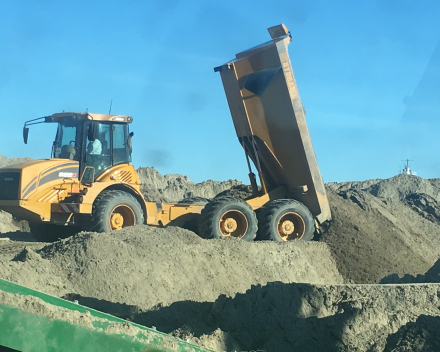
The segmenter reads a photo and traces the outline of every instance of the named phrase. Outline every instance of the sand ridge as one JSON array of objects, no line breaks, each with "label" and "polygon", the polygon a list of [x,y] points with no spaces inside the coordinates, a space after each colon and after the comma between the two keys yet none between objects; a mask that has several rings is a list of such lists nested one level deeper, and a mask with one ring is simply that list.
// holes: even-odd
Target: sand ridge
[{"label": "sand ridge", "polygon": [[[246,242],[238,240],[203,240],[191,231],[174,227],[158,228],[141,225],[106,234],[84,233],[50,244],[35,242],[24,224],[13,225],[13,218],[1,212],[0,277],[60,297],[139,323],[216,350],[313,351],[434,351],[440,348],[436,332],[440,321],[440,264],[440,201],[439,180],[426,180],[416,176],[399,175],[389,179],[326,184],[333,219],[312,242]],[[176,200],[189,196],[212,198],[218,193],[245,196],[247,187],[233,182],[195,184],[183,176],[160,177],[155,170],[143,170],[144,190],[150,195]],[[149,174],[154,179],[145,181]]]}]

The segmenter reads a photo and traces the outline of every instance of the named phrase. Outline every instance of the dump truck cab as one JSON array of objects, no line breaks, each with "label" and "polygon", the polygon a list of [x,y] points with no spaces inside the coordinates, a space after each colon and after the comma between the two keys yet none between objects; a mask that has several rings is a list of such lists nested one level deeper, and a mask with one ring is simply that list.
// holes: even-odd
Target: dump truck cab
[{"label": "dump truck cab", "polygon": [[[29,221],[31,230],[38,239],[49,240],[68,236],[81,230],[108,231],[132,225],[144,223],[144,215],[146,211],[146,205],[141,193],[139,179],[133,166],[130,162],[132,149],[131,139],[134,134],[129,132],[129,125],[133,120],[131,116],[63,112],[27,121],[24,126],[23,133],[24,143],[30,138],[29,127],[36,124],[57,124],[56,134],[52,144],[51,158],[30,161],[0,169],[0,209],[7,211],[18,219]],[[96,209],[103,201],[108,207],[109,198],[118,198],[122,203],[117,207],[113,207],[103,220],[97,213],[102,212],[102,208]],[[53,225],[66,226],[61,228]]]},{"label": "dump truck cab", "polygon": [[[25,143],[27,143],[29,132],[29,126],[40,123],[57,123],[58,125],[51,156],[55,158],[73,160],[78,162],[78,174],[81,178],[86,177],[87,181],[96,180],[104,172],[114,165],[131,162],[131,138],[134,133],[129,133],[129,129],[128,125],[132,122],[132,117],[124,115],[110,115],[86,113],[65,113],[63,112],[32,120],[25,123],[23,134]],[[86,175],[83,174],[87,168]]]}]

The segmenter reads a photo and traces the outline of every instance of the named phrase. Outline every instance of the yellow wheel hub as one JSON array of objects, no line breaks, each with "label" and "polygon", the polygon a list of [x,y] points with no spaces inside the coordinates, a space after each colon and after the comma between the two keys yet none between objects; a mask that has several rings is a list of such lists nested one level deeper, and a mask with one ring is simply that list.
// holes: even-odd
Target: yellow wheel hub
[{"label": "yellow wheel hub", "polygon": [[115,207],[111,213],[110,218],[110,226],[112,230],[118,230],[124,227],[128,226],[132,226],[136,224],[136,217],[133,211],[129,206],[125,205],[118,205],[120,206]]},{"label": "yellow wheel hub", "polygon": [[230,233],[234,232],[237,228],[237,222],[232,218],[228,218],[224,220],[222,224],[222,230],[225,232]]},{"label": "yellow wheel hub", "polygon": [[248,227],[248,222],[246,216],[241,212],[237,210],[229,210],[222,215],[220,219],[219,226],[220,231],[223,236],[241,238],[246,234]]},{"label": "yellow wheel hub", "polygon": [[295,240],[301,239],[305,232],[305,224],[304,220],[298,213],[292,212],[288,212],[283,215],[279,220],[277,226],[278,234],[284,241]]},{"label": "yellow wheel hub", "polygon": [[118,213],[115,213],[111,215],[110,224],[111,222],[111,228],[114,229],[121,229],[123,226],[124,219],[122,215]]},{"label": "yellow wheel hub", "polygon": [[286,220],[280,224],[280,228],[279,231],[284,235],[289,235],[293,233],[294,229],[294,225],[292,221],[288,220]]}]

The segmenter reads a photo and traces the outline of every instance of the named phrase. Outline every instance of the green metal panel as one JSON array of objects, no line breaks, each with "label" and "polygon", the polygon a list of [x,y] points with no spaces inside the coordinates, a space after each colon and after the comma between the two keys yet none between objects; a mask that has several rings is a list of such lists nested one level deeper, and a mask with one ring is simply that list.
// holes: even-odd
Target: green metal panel
[{"label": "green metal panel", "polygon": [[[0,279],[0,292],[36,297],[56,308],[59,307],[82,313],[90,312],[93,328],[60,319],[50,319],[46,316],[24,310],[18,307],[0,301],[0,346],[6,347],[25,352],[38,352],[61,351],[72,352],[127,351],[144,351],[209,352],[209,350],[196,345],[187,343],[168,335],[83,306]],[[124,333],[109,333],[104,330],[115,323],[128,324],[139,329],[135,337]]]}]

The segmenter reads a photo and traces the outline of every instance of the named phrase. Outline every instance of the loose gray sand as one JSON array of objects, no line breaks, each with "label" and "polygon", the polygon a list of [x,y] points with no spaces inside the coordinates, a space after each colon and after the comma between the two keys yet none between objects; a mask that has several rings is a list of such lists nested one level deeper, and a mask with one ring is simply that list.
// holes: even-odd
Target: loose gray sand
[{"label": "loose gray sand", "polygon": [[26,249],[13,259],[0,262],[0,277],[39,290],[45,287],[45,292],[59,296],[74,294],[115,303],[123,303],[148,309],[158,304],[167,305],[177,301],[192,300],[202,302],[213,301],[221,294],[233,297],[238,292],[244,293],[251,285],[264,284],[271,281],[298,282],[317,284],[331,283],[335,284],[342,283],[343,279],[336,269],[336,265],[326,245],[318,242],[293,242],[289,243],[261,242],[250,243],[235,239],[225,240],[206,240],[187,230],[175,227],[157,228],[141,225],[106,234],[99,233],[82,233],[75,236],[46,246],[39,250]]},{"label": "loose gray sand", "polygon": [[[0,277],[60,297],[139,323],[216,350],[313,351],[440,351],[439,331],[440,323],[440,213],[440,181],[405,175],[399,175],[390,179],[327,184],[327,188],[334,221],[325,225],[323,234],[315,237],[315,241],[282,243],[264,242],[249,243],[238,240],[203,240],[191,231],[172,227],[163,229],[144,226],[138,226],[107,234],[83,233],[51,244],[35,242],[24,223],[18,223],[7,214],[0,214]],[[149,200],[179,200],[186,197],[200,197],[211,198],[222,192],[244,197],[248,189],[237,181],[193,183],[183,175],[161,175],[153,168],[140,168],[139,173],[143,183],[143,191]]]}]

